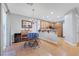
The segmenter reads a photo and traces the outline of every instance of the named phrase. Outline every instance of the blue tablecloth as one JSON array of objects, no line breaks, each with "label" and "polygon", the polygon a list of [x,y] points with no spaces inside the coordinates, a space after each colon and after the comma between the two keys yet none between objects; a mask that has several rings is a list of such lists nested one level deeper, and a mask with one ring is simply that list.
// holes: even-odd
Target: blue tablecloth
[{"label": "blue tablecloth", "polygon": [[37,33],[28,33],[27,36],[27,38],[31,39],[35,39],[39,37],[39,34]]}]

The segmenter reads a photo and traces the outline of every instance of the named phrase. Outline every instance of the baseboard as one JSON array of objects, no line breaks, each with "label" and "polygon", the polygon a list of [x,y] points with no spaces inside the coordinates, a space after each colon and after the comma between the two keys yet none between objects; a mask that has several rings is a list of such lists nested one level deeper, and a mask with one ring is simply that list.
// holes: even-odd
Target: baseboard
[{"label": "baseboard", "polygon": [[76,47],[77,45],[78,44],[74,44],[66,40],[63,40],[71,46]]}]

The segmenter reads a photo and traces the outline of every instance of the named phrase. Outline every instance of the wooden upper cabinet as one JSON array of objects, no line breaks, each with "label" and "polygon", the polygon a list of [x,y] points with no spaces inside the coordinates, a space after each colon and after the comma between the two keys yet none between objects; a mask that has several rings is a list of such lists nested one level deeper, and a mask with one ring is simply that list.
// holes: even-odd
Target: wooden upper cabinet
[{"label": "wooden upper cabinet", "polygon": [[57,29],[61,28],[62,24],[60,23],[56,23],[55,26],[55,28],[59,28]]},{"label": "wooden upper cabinet", "polygon": [[46,20],[41,20],[40,23],[40,29],[49,29],[50,25],[51,26],[53,27],[52,22],[44,21]]},{"label": "wooden upper cabinet", "polygon": [[60,23],[56,23],[55,25],[55,29],[57,36],[61,36],[62,34],[62,24]]},{"label": "wooden upper cabinet", "polygon": [[62,33],[62,24],[58,22],[50,22],[43,20],[41,20],[40,23],[40,29],[45,29],[43,30],[51,29],[55,29],[55,34],[56,32],[57,36],[61,37]]}]

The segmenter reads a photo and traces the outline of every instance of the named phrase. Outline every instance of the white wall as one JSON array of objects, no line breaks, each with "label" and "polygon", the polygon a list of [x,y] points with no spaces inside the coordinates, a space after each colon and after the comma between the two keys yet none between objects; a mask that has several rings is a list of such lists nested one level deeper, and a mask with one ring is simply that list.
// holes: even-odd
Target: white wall
[{"label": "white wall", "polygon": [[6,40],[7,42],[6,37],[7,39],[6,32],[6,25],[7,15],[5,10],[3,6],[2,9],[2,26],[3,30],[1,31],[3,31],[3,35],[2,35],[4,42],[3,40],[3,45],[5,49],[6,47]]},{"label": "white wall", "polygon": [[75,11],[73,8],[72,10],[65,15],[64,18],[63,30],[63,34],[65,38],[64,40],[70,44],[75,45],[77,43],[76,34],[76,24]]},{"label": "white wall", "polygon": [[0,4],[0,56],[1,54],[1,2]]},{"label": "white wall", "polygon": [[[77,37],[76,35],[77,39],[78,44],[79,42],[79,14],[77,15],[76,13],[76,33]],[[79,10],[79,9],[78,8],[78,10]]]},{"label": "white wall", "polygon": [[75,42],[78,43],[79,43],[79,8],[75,8],[74,11],[74,17],[75,21],[74,19],[75,27],[74,25],[75,29],[74,27],[75,32],[73,33],[75,33],[74,36],[76,37]]},{"label": "white wall", "polygon": [[[6,30],[6,22],[7,18],[6,9],[4,4],[1,4],[1,9],[0,7],[1,11],[1,18],[0,23],[1,21],[0,25],[1,29],[0,32],[1,36],[0,34],[1,38],[0,36],[1,44],[0,42],[1,46],[1,52],[5,50],[6,46],[6,41],[7,41],[6,37],[7,39],[6,33],[7,35]],[[2,53],[1,54],[2,56]]]},{"label": "white wall", "polygon": [[65,16],[65,20],[63,26],[63,34],[65,38],[65,40],[69,41],[69,42],[73,43],[73,34],[72,36],[73,32],[72,29],[73,29],[72,22],[72,14],[70,13],[66,15]]}]

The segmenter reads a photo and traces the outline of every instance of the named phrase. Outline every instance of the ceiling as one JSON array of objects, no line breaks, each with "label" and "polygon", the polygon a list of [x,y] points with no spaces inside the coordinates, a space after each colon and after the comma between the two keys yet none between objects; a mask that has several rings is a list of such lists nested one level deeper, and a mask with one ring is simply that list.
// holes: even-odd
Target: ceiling
[{"label": "ceiling", "polygon": [[[77,3],[33,3],[32,5],[28,3],[7,3],[8,9],[9,9],[11,13],[22,15],[30,17],[34,16],[33,15],[33,13],[32,9],[34,8],[35,9],[34,14],[35,19],[36,18],[45,19],[51,21],[53,21],[57,19],[57,17],[61,17],[71,9],[77,7],[79,7],[79,4]],[[53,14],[51,14],[52,11]]]}]

